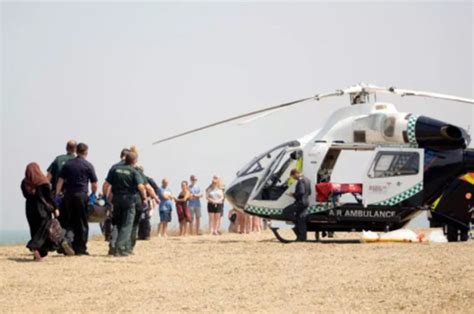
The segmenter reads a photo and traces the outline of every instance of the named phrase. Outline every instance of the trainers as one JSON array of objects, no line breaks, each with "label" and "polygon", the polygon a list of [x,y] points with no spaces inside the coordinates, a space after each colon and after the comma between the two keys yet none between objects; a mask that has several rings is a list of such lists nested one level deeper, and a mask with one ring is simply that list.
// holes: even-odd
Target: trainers
[{"label": "trainers", "polygon": [[62,250],[66,256],[74,256],[75,254],[74,250],[72,248],[66,240],[62,241],[61,246]]}]

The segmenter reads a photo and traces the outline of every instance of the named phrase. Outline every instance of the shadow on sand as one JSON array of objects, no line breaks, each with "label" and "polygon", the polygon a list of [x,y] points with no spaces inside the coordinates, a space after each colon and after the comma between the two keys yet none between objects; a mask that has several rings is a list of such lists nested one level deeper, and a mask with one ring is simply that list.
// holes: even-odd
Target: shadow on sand
[{"label": "shadow on sand", "polygon": [[354,239],[338,239],[318,240],[320,241],[312,240],[308,240],[304,242],[298,242],[295,240],[286,240],[289,242],[285,243],[278,241],[278,239],[274,238],[272,239],[267,239],[259,241],[259,242],[264,243],[279,243],[283,244],[300,243],[307,243],[328,244],[361,244],[360,240]]},{"label": "shadow on sand", "polygon": [[30,256],[28,257],[11,257],[7,258],[7,260],[12,261],[19,263],[35,263],[36,261]]}]

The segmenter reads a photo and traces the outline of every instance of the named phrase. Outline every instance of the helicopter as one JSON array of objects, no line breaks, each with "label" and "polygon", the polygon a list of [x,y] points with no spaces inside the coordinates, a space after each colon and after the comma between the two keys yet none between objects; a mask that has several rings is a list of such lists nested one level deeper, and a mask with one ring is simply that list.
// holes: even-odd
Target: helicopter
[{"label": "helicopter", "polygon": [[[399,112],[393,103],[377,101],[377,94],[388,94],[404,97],[411,96],[474,104],[474,100],[455,96],[360,83],[351,87],[317,95],[243,114],[159,140],[152,144],[158,144],[229,122],[246,118],[252,121],[306,101],[321,101],[334,97],[349,96],[350,105],[334,111],[321,128],[299,139],[283,143],[257,156],[236,173],[236,177],[226,190],[226,198],[237,210],[269,220],[282,221],[292,224],[295,218],[292,206],[294,200],[291,196],[296,184],[289,179],[291,169],[297,169],[310,180],[313,187],[308,208],[307,227],[308,232],[315,232],[316,241],[335,232],[350,232],[367,230],[385,232],[402,228],[423,211],[428,211],[431,218],[441,226],[450,242],[467,241],[473,216],[474,198],[474,184],[468,185],[467,190],[458,188],[459,177],[474,170],[474,149],[468,149],[471,139],[467,131],[460,127],[422,115]],[[356,182],[335,182],[332,177],[340,157],[349,152],[355,156],[361,155],[364,161],[357,167],[363,170]],[[278,240],[285,243],[294,242],[281,236],[278,228],[273,227],[272,231]]]}]

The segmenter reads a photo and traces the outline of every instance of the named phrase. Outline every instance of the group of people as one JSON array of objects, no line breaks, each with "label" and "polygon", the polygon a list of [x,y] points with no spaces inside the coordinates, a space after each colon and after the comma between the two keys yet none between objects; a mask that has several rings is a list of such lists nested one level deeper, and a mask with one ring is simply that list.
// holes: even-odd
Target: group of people
[{"label": "group of people", "polygon": [[181,181],[181,192],[175,197],[169,187],[169,183],[168,179],[162,179],[162,186],[158,189],[158,193],[160,201],[159,206],[160,222],[158,228],[158,237],[167,237],[167,231],[168,225],[171,220],[171,215],[174,201],[178,218],[179,226],[179,236],[185,236],[191,234],[200,235],[200,223],[202,215],[201,199],[205,196],[208,205],[207,207],[209,215],[209,233],[213,235],[220,235],[220,222],[223,214],[225,197],[223,184],[218,176],[214,176],[210,185],[203,194],[197,183],[198,179],[195,175],[191,175],[190,182],[186,181]]},{"label": "group of people", "polygon": [[27,165],[24,178],[21,184],[21,189],[26,201],[26,214],[30,229],[31,239],[26,246],[34,253],[35,260],[40,261],[47,256],[49,251],[56,251],[68,255],[87,255],[88,228],[88,218],[87,214],[89,183],[92,193],[96,194],[98,181],[93,166],[87,161],[88,147],[85,143],[78,144],[72,140],[67,143],[66,154],[56,157],[48,169],[46,175],[42,172],[38,163],[33,162]]},{"label": "group of people", "polygon": [[230,222],[228,231],[232,233],[247,234],[254,232],[258,233],[265,229],[269,226],[269,221],[268,221],[257,216],[253,216],[242,212],[236,209],[232,209],[228,214],[228,218]]},{"label": "group of people", "polygon": [[[159,187],[151,177],[145,175],[143,167],[137,165],[138,153],[135,147],[125,148],[120,152],[120,161],[111,166],[102,188],[101,194],[97,195],[99,189],[97,176],[93,166],[87,159],[89,147],[85,144],[70,140],[66,146],[66,154],[57,156],[47,170],[47,174],[43,173],[38,163],[33,162],[27,165],[24,178],[21,184],[21,189],[26,200],[26,214],[30,229],[31,239],[26,246],[34,253],[35,260],[41,261],[51,250],[67,255],[88,255],[87,245],[89,233],[88,219],[93,205],[101,198],[105,208],[109,208],[110,233],[106,236],[109,243],[109,255],[118,256],[127,256],[134,253],[140,221],[149,222],[153,209],[158,207],[160,222],[158,226],[158,237],[167,237],[169,224],[171,220],[173,208],[176,208],[179,224],[179,235],[201,234],[202,200],[207,201],[207,209],[209,216],[209,233],[213,235],[221,235],[221,221],[224,214],[224,206],[225,196],[223,183],[218,176],[214,176],[209,186],[203,192],[199,186],[197,177],[191,174],[189,182],[185,181],[181,182],[181,190],[176,197],[169,187],[169,179],[163,179]],[[244,233],[261,230],[261,220],[239,212],[232,210],[229,219],[236,228],[229,231]],[[151,225],[148,230],[142,238],[148,238],[151,230]]]},{"label": "group of people", "polygon": [[[109,214],[110,231],[107,236],[109,243],[109,254],[118,257],[133,254],[140,223],[145,222],[146,230],[141,238],[148,239],[151,231],[150,219],[153,209],[158,207],[160,219],[158,227],[158,237],[167,237],[174,202],[179,223],[179,235],[200,234],[200,226],[202,214],[201,199],[206,198],[209,217],[209,235],[220,235],[225,199],[224,186],[219,176],[214,176],[210,184],[203,193],[197,183],[198,179],[195,175],[191,175],[190,182],[182,181],[180,193],[176,196],[171,192],[168,179],[163,179],[159,187],[151,177],[145,175],[143,167],[137,165],[138,154],[135,146],[121,150],[120,161],[110,167],[99,197]],[[48,168],[45,176],[37,162],[33,162],[27,165],[21,189],[26,201],[26,214],[30,229],[31,239],[26,246],[34,253],[35,260],[41,261],[51,250],[67,255],[88,255],[87,245],[89,233],[88,219],[93,207],[97,203],[98,181],[93,165],[87,161],[88,148],[86,144],[70,140],[66,146],[66,154],[57,156]],[[296,230],[298,234],[298,240],[306,241],[306,220],[309,194],[311,189],[309,180],[303,177],[299,171],[295,169],[291,171],[291,177],[297,183],[293,194]],[[234,209],[229,212],[230,227],[229,231],[239,233],[259,232],[266,224],[262,219],[245,214]]]}]

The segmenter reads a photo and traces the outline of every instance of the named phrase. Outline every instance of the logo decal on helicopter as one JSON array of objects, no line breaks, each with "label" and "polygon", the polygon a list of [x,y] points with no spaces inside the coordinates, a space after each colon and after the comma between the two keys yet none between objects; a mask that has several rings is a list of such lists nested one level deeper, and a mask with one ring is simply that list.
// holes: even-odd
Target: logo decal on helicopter
[{"label": "logo decal on helicopter", "polygon": [[338,209],[336,210],[330,210],[329,213],[330,216],[345,217],[368,218],[391,218],[395,216],[397,211],[393,210],[373,210],[375,211],[360,209]]},{"label": "logo decal on helicopter", "polygon": [[369,191],[375,193],[386,194],[387,192],[387,186],[383,185],[369,185]]}]

